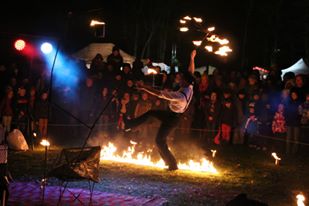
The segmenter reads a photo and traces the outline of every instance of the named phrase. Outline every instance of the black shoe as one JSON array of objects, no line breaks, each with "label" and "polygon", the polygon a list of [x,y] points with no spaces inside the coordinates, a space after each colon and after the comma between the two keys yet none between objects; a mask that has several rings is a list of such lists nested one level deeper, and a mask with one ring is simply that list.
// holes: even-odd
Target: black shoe
[{"label": "black shoe", "polygon": [[125,119],[124,119],[124,132],[131,132],[132,130],[132,129],[129,125],[129,120]]}]

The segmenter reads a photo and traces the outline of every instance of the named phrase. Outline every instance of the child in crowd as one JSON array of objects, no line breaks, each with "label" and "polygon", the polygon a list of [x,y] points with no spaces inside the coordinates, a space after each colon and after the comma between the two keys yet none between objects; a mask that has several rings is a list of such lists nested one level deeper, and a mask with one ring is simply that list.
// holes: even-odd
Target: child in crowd
[{"label": "child in crowd", "polygon": [[273,151],[281,152],[282,151],[281,147],[282,149],[281,139],[286,137],[287,128],[284,113],[284,104],[280,103],[282,104],[279,104],[276,112],[273,118],[272,125],[272,131],[275,136],[276,137],[280,138],[273,143],[274,147],[274,149]]},{"label": "child in crowd", "polygon": [[255,147],[260,143],[255,140],[255,135],[258,134],[259,118],[260,113],[261,109],[260,95],[259,94],[256,90],[253,94],[253,98],[250,102],[249,100],[248,109],[247,120],[245,124],[244,143],[247,144],[248,144],[250,140],[250,145]]}]

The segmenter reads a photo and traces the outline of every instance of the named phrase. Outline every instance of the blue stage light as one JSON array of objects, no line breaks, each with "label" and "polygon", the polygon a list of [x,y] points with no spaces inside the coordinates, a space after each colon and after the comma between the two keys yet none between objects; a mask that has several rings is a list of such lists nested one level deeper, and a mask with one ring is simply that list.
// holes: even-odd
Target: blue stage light
[{"label": "blue stage light", "polygon": [[51,44],[47,42],[43,43],[41,46],[41,50],[44,54],[48,54],[52,52],[53,48],[52,44]]}]

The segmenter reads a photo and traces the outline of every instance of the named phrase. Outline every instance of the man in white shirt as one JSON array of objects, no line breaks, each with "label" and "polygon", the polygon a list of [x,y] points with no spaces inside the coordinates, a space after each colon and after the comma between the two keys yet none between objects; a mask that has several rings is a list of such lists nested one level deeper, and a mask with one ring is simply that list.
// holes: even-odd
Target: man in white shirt
[{"label": "man in white shirt", "polygon": [[125,131],[129,131],[133,128],[143,123],[150,117],[154,117],[161,121],[161,125],[157,134],[156,139],[156,143],[160,154],[162,158],[167,165],[169,170],[178,170],[176,159],[175,158],[168,148],[167,141],[167,137],[171,130],[176,126],[179,121],[180,115],[184,113],[188,108],[193,96],[193,82],[194,80],[193,75],[195,67],[194,61],[196,54],[196,49],[191,52],[190,64],[187,72],[181,73],[180,88],[178,91],[169,91],[157,90],[149,86],[144,85],[141,83],[137,83],[137,88],[150,94],[155,96],[169,101],[169,110],[164,111],[158,110],[151,110],[139,117],[135,119],[125,121]]}]

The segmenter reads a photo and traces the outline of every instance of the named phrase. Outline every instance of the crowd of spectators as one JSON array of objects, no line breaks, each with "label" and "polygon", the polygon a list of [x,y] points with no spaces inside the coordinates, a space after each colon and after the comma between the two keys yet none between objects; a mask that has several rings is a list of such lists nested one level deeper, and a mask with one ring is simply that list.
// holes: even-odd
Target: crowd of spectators
[{"label": "crowd of spectators", "polygon": [[[245,72],[234,70],[224,71],[217,68],[212,74],[195,72],[194,97],[190,106],[181,117],[181,121],[175,131],[176,136],[194,136],[198,134],[205,145],[214,143],[218,145],[223,144],[246,144],[260,149],[265,147],[288,154],[297,154],[299,147],[298,142],[309,142],[305,134],[309,123],[309,92],[305,75],[290,73],[285,74],[282,81],[279,70],[273,70],[269,72],[267,78],[261,78],[258,71]],[[145,75],[142,70],[145,65],[138,59],[131,65],[124,62],[116,46],[106,60],[99,53],[93,58],[90,68],[82,67],[77,86],[72,86],[64,84],[54,86],[52,96],[54,102],[86,124],[92,124],[104,108],[105,109],[99,120],[102,129],[111,135],[124,129],[124,118],[135,118],[152,109],[167,110],[167,101],[150,96],[146,93],[141,93],[134,88],[135,81],[142,80],[146,83],[163,90],[178,90],[179,84],[180,72],[167,73],[159,67],[154,67],[149,60],[147,66],[156,70],[158,74]],[[46,137],[49,121],[58,122],[57,115],[53,108],[49,110],[50,76],[47,69],[43,69],[35,78],[27,76],[17,64],[13,64],[0,66],[1,87],[0,114],[6,135],[15,128],[20,129],[28,140],[36,131],[38,138]],[[153,127],[157,127],[156,122],[152,121],[140,128],[138,135],[141,139],[152,135]],[[266,138],[274,140],[270,144]],[[67,124],[72,122],[65,122],[61,122]]]}]

